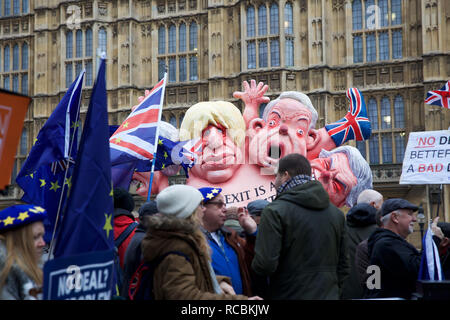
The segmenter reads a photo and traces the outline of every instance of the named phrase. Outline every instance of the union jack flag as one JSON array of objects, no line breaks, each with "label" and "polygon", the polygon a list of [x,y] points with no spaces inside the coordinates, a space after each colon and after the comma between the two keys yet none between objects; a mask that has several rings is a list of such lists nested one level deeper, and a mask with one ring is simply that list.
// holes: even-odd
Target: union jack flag
[{"label": "union jack flag", "polygon": [[371,126],[370,121],[367,116],[367,111],[365,102],[362,93],[356,88],[349,88],[346,95],[349,100],[349,110],[346,116],[338,121],[331,124],[327,124],[325,127],[328,133],[338,147],[339,146],[349,140],[355,139],[359,141],[365,140],[369,138],[371,134]]},{"label": "union jack flag", "polygon": [[116,165],[132,161],[134,162],[141,160],[148,162],[153,159],[153,154],[155,153],[157,130],[161,115],[161,108],[162,110],[166,81],[166,75],[152,90],[150,93],[130,114],[114,133],[110,138],[111,165]]},{"label": "union jack flag", "polygon": [[425,101],[425,104],[434,105],[444,107],[444,108],[449,109],[450,101],[450,79],[440,90],[428,91],[427,93],[427,97]]}]

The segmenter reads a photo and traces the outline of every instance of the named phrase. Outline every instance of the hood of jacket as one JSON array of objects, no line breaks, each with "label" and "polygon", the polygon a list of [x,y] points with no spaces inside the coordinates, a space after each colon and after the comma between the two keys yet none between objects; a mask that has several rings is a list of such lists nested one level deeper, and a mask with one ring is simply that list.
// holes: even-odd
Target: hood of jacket
[{"label": "hood of jacket", "polygon": [[142,242],[142,253],[147,261],[152,260],[158,257],[169,251],[184,251],[187,246],[191,249],[197,247],[193,234],[199,226],[194,224],[190,221],[183,219],[156,214],[146,218],[147,228],[147,233]]},{"label": "hood of jacket", "polygon": [[320,182],[316,180],[313,180],[308,182],[294,187],[290,189],[279,194],[276,199],[278,199],[290,202],[302,207],[315,210],[323,210],[329,207],[330,203],[329,196],[325,190]]},{"label": "hood of jacket", "polygon": [[361,203],[354,206],[349,210],[346,216],[347,224],[350,227],[363,227],[371,225],[376,224],[376,214],[377,210],[370,205],[365,203]]}]

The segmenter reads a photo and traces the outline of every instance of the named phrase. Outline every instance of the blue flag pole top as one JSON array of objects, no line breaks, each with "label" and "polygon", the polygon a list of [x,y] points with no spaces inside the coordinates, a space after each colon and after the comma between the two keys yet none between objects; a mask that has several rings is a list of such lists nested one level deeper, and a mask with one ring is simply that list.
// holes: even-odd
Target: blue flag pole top
[{"label": "blue flag pole top", "polygon": [[95,84],[93,88],[74,169],[71,192],[69,196],[55,241],[54,259],[47,262],[44,267],[44,299],[110,299],[114,288],[114,264],[113,199],[113,192],[111,180],[111,166],[109,144],[109,132],[107,108],[107,98],[105,74],[105,59],[101,59]]}]

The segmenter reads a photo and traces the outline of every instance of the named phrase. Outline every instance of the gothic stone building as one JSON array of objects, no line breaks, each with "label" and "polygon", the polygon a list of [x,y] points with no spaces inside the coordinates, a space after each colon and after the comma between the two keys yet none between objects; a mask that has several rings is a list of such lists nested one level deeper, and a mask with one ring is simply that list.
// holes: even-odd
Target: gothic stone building
[{"label": "gothic stone building", "polygon": [[[447,129],[450,122],[450,111],[439,107],[424,105],[427,90],[440,88],[450,77],[450,0],[289,0],[271,1],[249,0],[95,0],[91,1],[25,0],[0,0],[0,87],[27,94],[33,98],[25,123],[21,141],[18,147],[13,177],[18,173],[40,129],[78,73],[84,68],[86,72],[82,104],[82,118],[86,112],[98,62],[97,52],[106,50],[108,103],[110,124],[120,124],[145,90],[155,85],[167,68],[168,76],[163,119],[178,127],[187,108],[197,102],[208,100],[228,100],[243,108],[243,104],[232,97],[233,92],[241,89],[242,81],[252,79],[268,84],[271,100],[287,89],[308,93],[319,114],[318,128],[343,117],[348,108],[345,92],[348,87],[358,87],[364,95],[373,128],[372,138],[366,142],[350,143],[359,149],[372,167],[375,188],[386,197],[404,197],[418,204],[422,203],[427,214],[435,215],[440,189],[435,185],[398,185],[402,161],[409,132]],[[22,193],[13,182],[0,200],[0,206],[4,207],[20,199]],[[439,215],[450,221],[450,187],[444,186]]]}]

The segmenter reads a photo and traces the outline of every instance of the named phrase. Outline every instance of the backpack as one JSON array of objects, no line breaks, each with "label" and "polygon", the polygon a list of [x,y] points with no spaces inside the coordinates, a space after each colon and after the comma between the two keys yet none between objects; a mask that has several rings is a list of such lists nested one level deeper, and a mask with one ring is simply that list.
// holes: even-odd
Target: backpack
[{"label": "backpack", "polygon": [[118,296],[121,291],[124,280],[124,271],[120,265],[119,255],[118,253],[118,249],[120,246],[136,228],[139,224],[136,222],[132,222],[114,241],[114,264],[115,264],[117,289],[118,295],[117,293]]},{"label": "backpack", "polygon": [[189,257],[185,254],[181,252],[177,251],[169,251],[155,259],[151,261],[142,261],[137,269],[131,278],[129,283],[128,298],[131,300],[154,300],[153,287],[153,282],[154,272],[157,266],[162,262],[164,258],[171,254],[175,254],[184,257],[189,263],[190,261]]}]

